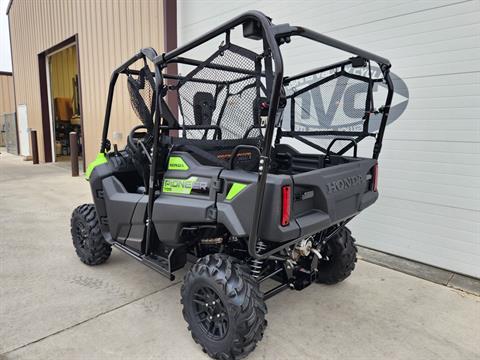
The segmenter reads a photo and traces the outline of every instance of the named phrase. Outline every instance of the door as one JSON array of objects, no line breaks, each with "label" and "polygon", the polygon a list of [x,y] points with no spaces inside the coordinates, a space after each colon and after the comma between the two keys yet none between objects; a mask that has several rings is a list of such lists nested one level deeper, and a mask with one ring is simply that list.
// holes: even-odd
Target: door
[{"label": "door", "polygon": [[4,114],[3,117],[4,121],[3,126],[3,131],[5,143],[6,149],[7,147],[7,152],[18,156],[18,145],[17,130],[17,126],[16,113],[10,113],[8,114]]},{"label": "door", "polygon": [[17,109],[18,131],[19,135],[20,149],[20,155],[25,156],[30,156],[30,144],[29,133],[27,113],[27,106],[24,104],[20,104]]},{"label": "door", "polygon": [[70,146],[69,135],[72,131],[77,133],[77,140],[79,168],[85,171],[84,156],[84,143],[81,98],[81,89],[78,46],[78,36],[75,35],[46,50],[38,55],[40,78],[40,91],[45,158],[46,162],[57,162],[59,166],[70,167]]}]

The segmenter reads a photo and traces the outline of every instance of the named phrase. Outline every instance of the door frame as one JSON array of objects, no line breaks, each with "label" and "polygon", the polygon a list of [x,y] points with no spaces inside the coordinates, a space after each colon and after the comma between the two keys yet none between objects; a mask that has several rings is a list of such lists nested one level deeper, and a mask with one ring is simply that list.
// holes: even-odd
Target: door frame
[{"label": "door frame", "polygon": [[40,93],[42,120],[42,127],[44,147],[45,162],[50,162],[54,161],[54,141],[52,141],[53,129],[53,112],[51,108],[50,78],[48,62],[48,57],[53,54],[71,46],[76,45],[77,66],[78,80],[79,105],[81,129],[82,147],[82,159],[83,171],[85,172],[86,167],[85,160],[85,152],[86,144],[84,133],[83,108],[80,65],[79,44],[78,34],[76,34],[54,46],[38,54],[40,89]]}]

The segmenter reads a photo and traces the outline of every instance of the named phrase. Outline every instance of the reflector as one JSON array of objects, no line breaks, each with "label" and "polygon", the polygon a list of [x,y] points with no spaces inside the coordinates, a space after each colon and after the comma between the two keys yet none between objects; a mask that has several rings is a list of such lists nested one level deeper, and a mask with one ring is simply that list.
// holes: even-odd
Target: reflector
[{"label": "reflector", "polygon": [[281,226],[285,226],[289,225],[290,221],[291,199],[291,186],[283,186],[282,189],[282,207]]}]

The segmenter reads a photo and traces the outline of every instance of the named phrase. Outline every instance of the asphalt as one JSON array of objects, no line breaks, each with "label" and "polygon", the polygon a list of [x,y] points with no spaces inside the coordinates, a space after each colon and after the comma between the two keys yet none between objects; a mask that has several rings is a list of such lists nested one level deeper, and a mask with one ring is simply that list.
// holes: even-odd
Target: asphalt
[{"label": "asphalt", "polygon": [[[191,338],[181,314],[179,295],[182,273],[177,274],[177,280],[172,282],[116,250],[103,266],[89,267],[81,263],[74,253],[69,232],[70,213],[75,206],[90,201],[88,184],[81,178],[72,178],[66,169],[53,165],[35,165],[3,152],[0,156],[0,359],[208,359]],[[343,283],[333,286],[313,285],[301,292],[288,290],[268,300],[268,327],[263,340],[249,359],[480,359],[480,297],[381,266],[360,260],[353,275]]]}]

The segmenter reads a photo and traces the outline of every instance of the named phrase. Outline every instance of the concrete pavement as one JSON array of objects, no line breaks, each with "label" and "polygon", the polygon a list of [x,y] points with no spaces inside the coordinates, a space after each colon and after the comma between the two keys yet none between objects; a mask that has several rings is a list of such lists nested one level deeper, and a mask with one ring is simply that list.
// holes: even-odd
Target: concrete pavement
[{"label": "concrete pavement", "polygon": [[[181,314],[179,291],[182,272],[174,283],[116,250],[105,265],[89,268],[78,260],[73,249],[69,232],[70,214],[74,207],[90,200],[88,184],[81,178],[70,178],[68,171],[53,165],[32,165],[3,152],[0,156],[0,358],[11,359],[208,359],[191,338]],[[355,273],[343,283],[335,286],[312,285],[302,292],[286,291],[268,301],[268,327],[263,340],[248,359],[480,359],[480,297],[446,287],[359,260]]]}]

